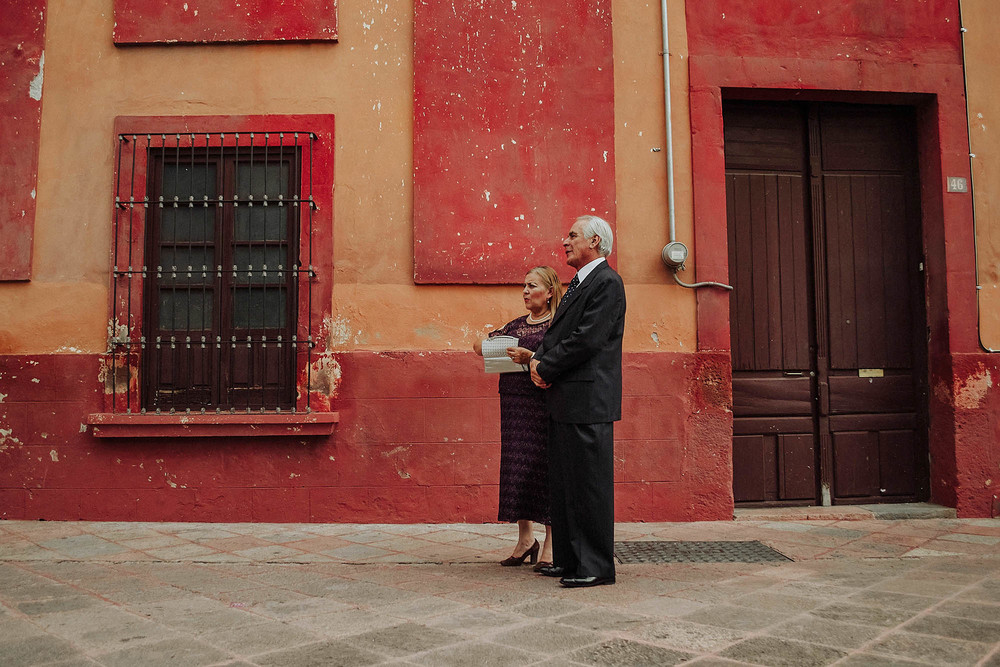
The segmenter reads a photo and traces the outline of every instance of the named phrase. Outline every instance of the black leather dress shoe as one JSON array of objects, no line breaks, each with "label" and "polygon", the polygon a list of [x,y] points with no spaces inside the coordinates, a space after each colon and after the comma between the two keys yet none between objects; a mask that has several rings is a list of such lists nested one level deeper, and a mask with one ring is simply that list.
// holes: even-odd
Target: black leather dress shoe
[{"label": "black leather dress shoe", "polygon": [[550,565],[539,568],[538,572],[544,576],[553,577],[564,577],[567,573],[564,567],[554,565]]},{"label": "black leather dress shoe", "polygon": [[609,585],[615,583],[615,577],[600,577],[591,576],[587,577],[564,577],[560,579],[560,584],[567,588],[584,587],[589,587],[601,585]]}]

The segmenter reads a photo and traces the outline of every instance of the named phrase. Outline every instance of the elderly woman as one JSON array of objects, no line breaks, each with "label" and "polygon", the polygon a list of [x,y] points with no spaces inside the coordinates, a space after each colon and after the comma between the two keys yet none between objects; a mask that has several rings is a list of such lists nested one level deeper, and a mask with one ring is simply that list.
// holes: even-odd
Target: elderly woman
[{"label": "elderly woman", "polygon": [[[533,384],[528,372],[500,373],[499,384],[501,415],[501,446],[499,520],[518,523],[519,537],[511,556],[499,564],[506,566],[517,566],[530,559],[536,570],[552,561],[551,533],[549,523],[548,461],[547,454],[547,420],[543,391]],[[508,348],[507,353],[515,363],[527,364],[534,350],[538,347],[562,296],[563,288],[554,269],[546,266],[532,268],[526,275],[522,295],[528,314],[514,319],[488,336],[507,335],[519,338],[519,347]],[[533,522],[545,524],[545,539],[541,548],[534,536]],[[482,341],[478,341],[472,346],[477,353],[482,355]]]}]

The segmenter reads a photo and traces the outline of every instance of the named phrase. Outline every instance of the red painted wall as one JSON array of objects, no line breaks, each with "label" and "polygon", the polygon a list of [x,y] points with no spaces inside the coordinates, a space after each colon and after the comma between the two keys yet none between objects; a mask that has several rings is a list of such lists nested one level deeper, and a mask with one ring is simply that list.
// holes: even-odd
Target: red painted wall
[{"label": "red painted wall", "polygon": [[337,40],[337,0],[296,0],[290,3],[283,0],[256,0],[250,3],[237,0],[181,0],[174,2],[159,0],[114,0],[114,40],[115,44],[191,43],[328,40]]},{"label": "red painted wall", "polygon": [[935,401],[941,403],[942,414],[950,416],[953,420],[953,445],[954,457],[947,460],[954,480],[953,489],[948,490],[962,516],[1000,517],[1000,422],[1000,359],[996,354],[978,353],[955,355],[951,358],[951,387],[947,386],[944,379],[932,387]]},{"label": "red painted wall", "polygon": [[28,280],[31,276],[31,267],[42,96],[45,35],[45,0],[25,0],[4,3],[0,31],[0,133],[0,242],[0,280]]},{"label": "red painted wall", "polygon": [[585,213],[595,213],[615,225],[614,87],[610,0],[570,0],[562,2],[479,3],[473,2],[416,2],[415,7],[414,54],[414,276],[417,283],[519,283],[526,267],[547,263],[559,268],[565,280],[572,276],[553,241],[565,234],[569,221]]},{"label": "red painted wall", "polygon": [[[966,195],[943,193],[945,176],[969,177],[968,142],[958,4],[954,1],[924,0],[857,0],[835,4],[818,0],[779,0],[768,3],[732,3],[716,0],[687,3],[697,266],[718,275],[725,271],[727,251],[721,101],[725,91],[783,99],[816,99],[877,103],[907,103],[917,107],[927,288],[931,400],[930,411],[931,499],[957,508],[961,516],[988,516],[996,511],[994,490],[1000,441],[997,436],[995,412],[998,384],[986,380],[997,362],[980,352],[977,341],[971,199]],[[701,294],[698,306],[699,349],[729,349],[727,304],[715,294]],[[983,392],[975,407],[959,407],[964,386]]]},{"label": "red painted wall", "polygon": [[[0,516],[7,519],[354,522],[479,522],[496,520],[499,455],[499,405],[495,378],[480,373],[473,353],[446,352],[354,353],[335,355],[344,376],[335,404],[342,418],[332,437],[270,438],[96,439],[88,429],[85,417],[101,406],[103,387],[98,381],[100,357],[87,355],[42,355],[31,357],[0,356]],[[724,355],[634,353],[625,355],[624,419],[616,427],[616,518],[621,521],[721,519],[731,509],[730,472],[725,461],[706,454],[701,443],[728,440],[727,405],[731,389],[719,380],[728,362]]]}]

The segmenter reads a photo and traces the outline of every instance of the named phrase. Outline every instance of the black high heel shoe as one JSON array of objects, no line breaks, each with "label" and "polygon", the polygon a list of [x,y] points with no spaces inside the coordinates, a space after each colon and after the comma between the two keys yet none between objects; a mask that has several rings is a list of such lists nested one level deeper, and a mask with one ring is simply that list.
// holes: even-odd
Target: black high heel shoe
[{"label": "black high heel shoe", "polygon": [[533,545],[520,556],[511,556],[499,562],[503,566],[519,566],[523,564],[525,560],[530,558],[530,564],[536,564],[540,547],[539,543],[536,538]]}]

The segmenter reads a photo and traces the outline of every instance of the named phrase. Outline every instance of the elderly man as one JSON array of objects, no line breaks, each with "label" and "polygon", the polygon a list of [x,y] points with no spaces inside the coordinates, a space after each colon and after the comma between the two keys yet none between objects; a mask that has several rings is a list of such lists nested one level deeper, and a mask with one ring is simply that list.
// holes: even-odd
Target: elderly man
[{"label": "elderly man", "polygon": [[586,215],[577,219],[563,242],[568,264],[577,269],[541,343],[530,362],[531,376],[535,384],[548,390],[546,394],[549,417],[549,454],[552,505],[553,565],[540,570],[547,576],[559,576],[563,587],[585,587],[614,583],[613,422],[621,419],[622,369],[622,343],[626,305],[623,281],[605,260],[612,250],[613,236],[609,223],[598,217]]}]

